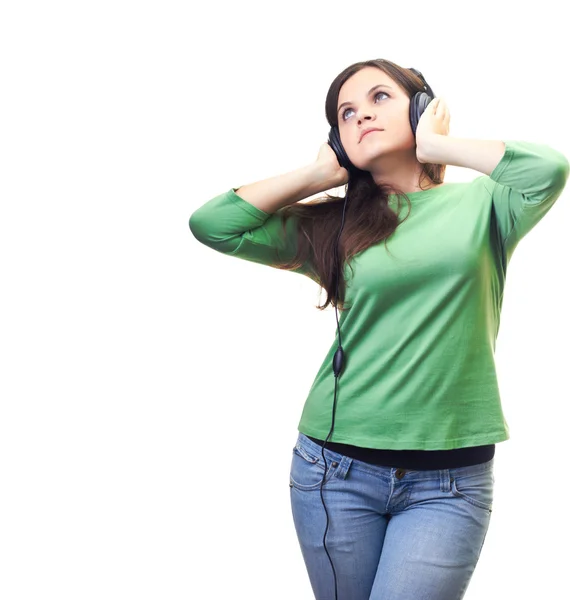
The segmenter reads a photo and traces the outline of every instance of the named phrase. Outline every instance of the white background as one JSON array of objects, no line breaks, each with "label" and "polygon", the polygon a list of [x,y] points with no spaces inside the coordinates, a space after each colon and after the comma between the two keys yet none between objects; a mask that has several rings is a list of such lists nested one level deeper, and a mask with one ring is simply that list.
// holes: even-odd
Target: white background
[{"label": "white background", "polygon": [[[233,187],[283,173],[314,161],[329,132],[324,113],[325,92],[336,75],[352,62],[382,57],[419,70],[451,109],[451,136],[487,139],[515,139],[545,143],[570,156],[568,133],[567,25],[550,1],[526,9],[516,2],[465,7],[461,3],[331,2],[244,3],[136,2],[6,2],[0,11],[1,194],[0,231],[1,306],[0,521],[0,596],[3,600],[38,599],[313,599],[292,519],[289,495],[289,468],[303,402],[336,328],[334,310],[318,311],[319,288],[308,278],[216,253],[195,240],[187,226],[190,214],[209,199]],[[509,267],[496,355],[504,410],[512,438],[496,447],[494,511],[484,549],[465,598],[562,598],[568,585],[563,549],[570,532],[565,509],[569,489],[566,470],[569,379],[570,294],[568,284],[570,192],[567,188],[544,219],[518,246]],[[472,180],[479,172],[448,166],[445,182]]]}]

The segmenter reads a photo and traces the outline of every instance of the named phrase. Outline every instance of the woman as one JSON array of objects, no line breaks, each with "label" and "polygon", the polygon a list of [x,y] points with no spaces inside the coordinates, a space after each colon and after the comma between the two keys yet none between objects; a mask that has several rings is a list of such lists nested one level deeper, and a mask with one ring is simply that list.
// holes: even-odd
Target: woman
[{"label": "woman", "polygon": [[[232,189],[210,200],[191,215],[190,228],[197,240],[222,253],[308,276],[327,291],[327,301],[342,311],[337,336],[316,375],[305,402],[292,455],[290,486],[293,520],[316,600],[456,600],[464,595],[480,555],[492,514],[495,444],[509,439],[509,430],[502,411],[494,359],[507,266],[517,244],[549,210],[564,188],[570,171],[567,158],[547,145],[518,141],[458,139],[449,136],[449,111],[444,101],[430,93],[417,123],[411,117],[412,101],[431,89],[417,72],[380,59],[355,63],[336,76],[326,98],[326,118],[339,137],[342,149],[324,143],[315,162],[291,172]],[[470,182],[443,183],[447,164],[474,169],[483,174]],[[300,204],[300,200],[346,183],[345,197],[329,195]],[[346,362],[331,376],[331,367],[339,352],[341,330]],[[402,197],[408,204],[408,214],[401,220]]]}]

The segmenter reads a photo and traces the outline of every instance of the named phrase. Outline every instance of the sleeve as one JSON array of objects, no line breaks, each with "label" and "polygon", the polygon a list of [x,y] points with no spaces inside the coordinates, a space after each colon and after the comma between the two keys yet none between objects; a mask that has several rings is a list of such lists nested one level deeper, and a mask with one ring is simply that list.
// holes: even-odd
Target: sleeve
[{"label": "sleeve", "polygon": [[[285,231],[282,224],[281,213],[283,208],[272,214],[259,209],[236,194],[237,187],[229,190],[211,199],[191,214],[189,221],[190,230],[198,241],[219,252],[242,259],[277,268],[276,263],[287,261],[293,258],[296,252],[298,235],[296,218],[293,214],[287,219]],[[308,262],[292,271],[314,279]]]},{"label": "sleeve", "polygon": [[493,207],[496,217],[498,233],[507,261],[520,241],[544,216],[550,209],[565,187],[570,170],[568,159],[555,149],[543,144],[521,141],[507,140],[505,144],[505,153],[489,177],[485,177],[485,186],[491,197]]}]

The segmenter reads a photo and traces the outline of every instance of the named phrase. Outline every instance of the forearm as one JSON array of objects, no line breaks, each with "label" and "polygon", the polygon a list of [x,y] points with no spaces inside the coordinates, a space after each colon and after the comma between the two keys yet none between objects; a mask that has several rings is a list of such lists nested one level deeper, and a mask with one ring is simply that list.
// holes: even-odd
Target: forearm
[{"label": "forearm", "polygon": [[433,134],[424,144],[418,154],[421,163],[428,163],[450,165],[473,169],[489,176],[499,163],[505,152],[505,142],[498,140],[484,140],[452,137],[445,135]]},{"label": "forearm", "polygon": [[251,204],[264,211],[271,214],[283,207],[337,186],[338,182],[332,180],[324,173],[322,168],[316,162],[287,173],[278,175],[253,183],[240,186],[235,192],[240,197]]}]

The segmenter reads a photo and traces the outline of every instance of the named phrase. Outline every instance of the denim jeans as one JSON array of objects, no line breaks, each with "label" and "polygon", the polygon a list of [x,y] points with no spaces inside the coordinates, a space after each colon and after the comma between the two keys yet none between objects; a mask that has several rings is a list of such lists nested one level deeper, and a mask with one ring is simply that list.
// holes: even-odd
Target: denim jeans
[{"label": "denim jeans", "polygon": [[[482,550],[492,513],[494,478],[493,469],[494,459],[474,466],[424,471],[375,466],[324,448],[327,470],[322,492],[329,517],[326,546],[336,572],[338,600],[460,600],[464,595]],[[300,432],[292,454],[290,477],[290,497],[294,524],[313,592],[316,600],[335,600],[334,575],[323,541],[327,520],[321,497],[321,482],[325,469],[321,447]]]}]

